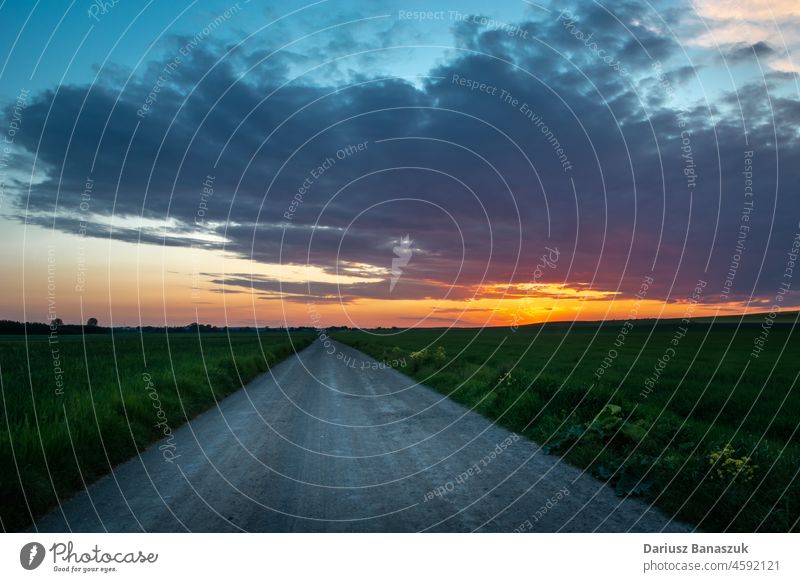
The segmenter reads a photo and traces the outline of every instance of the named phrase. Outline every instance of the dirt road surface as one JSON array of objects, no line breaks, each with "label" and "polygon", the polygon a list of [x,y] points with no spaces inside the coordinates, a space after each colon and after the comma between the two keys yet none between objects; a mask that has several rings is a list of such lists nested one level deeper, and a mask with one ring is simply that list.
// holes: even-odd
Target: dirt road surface
[{"label": "dirt road surface", "polygon": [[174,432],[174,461],[165,460],[165,442],[157,443],[38,521],[34,529],[49,532],[101,532],[244,531],[277,532],[340,531],[393,532],[420,531],[457,532],[480,531],[686,531],[690,529],[635,499],[619,499],[609,487],[554,456],[545,455],[539,447],[390,368],[378,368],[374,359],[337,342],[327,349],[317,341],[312,346],[274,367],[271,371]]}]

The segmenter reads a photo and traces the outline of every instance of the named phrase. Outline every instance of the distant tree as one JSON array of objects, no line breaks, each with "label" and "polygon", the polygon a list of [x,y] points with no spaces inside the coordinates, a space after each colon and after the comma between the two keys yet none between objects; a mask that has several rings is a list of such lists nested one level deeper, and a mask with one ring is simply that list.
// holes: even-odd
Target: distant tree
[{"label": "distant tree", "polygon": [[97,327],[98,325],[98,321],[95,317],[90,317],[87,321],[87,326],[90,327]]},{"label": "distant tree", "polygon": [[55,318],[51,320],[51,325],[58,327],[61,327],[63,324],[63,320],[60,318]]}]

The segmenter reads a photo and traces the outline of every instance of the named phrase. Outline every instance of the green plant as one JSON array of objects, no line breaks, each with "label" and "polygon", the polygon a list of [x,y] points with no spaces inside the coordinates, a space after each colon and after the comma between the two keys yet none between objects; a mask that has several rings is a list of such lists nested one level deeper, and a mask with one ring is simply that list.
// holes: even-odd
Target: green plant
[{"label": "green plant", "polygon": [[587,429],[596,433],[600,438],[604,438],[614,433],[623,422],[622,415],[622,407],[612,404],[606,404],[588,425]]},{"label": "green plant", "polygon": [[721,449],[711,452],[708,457],[708,461],[712,469],[711,478],[723,481],[729,481],[737,477],[741,477],[745,481],[752,481],[757,466],[753,465],[749,456],[735,457],[736,450],[728,443]]}]

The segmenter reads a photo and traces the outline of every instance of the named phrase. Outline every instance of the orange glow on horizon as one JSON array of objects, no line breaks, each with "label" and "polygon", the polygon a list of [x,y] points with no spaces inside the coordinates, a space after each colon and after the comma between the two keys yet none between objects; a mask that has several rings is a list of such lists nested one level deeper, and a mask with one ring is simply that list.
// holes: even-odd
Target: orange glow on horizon
[{"label": "orange glow on horizon", "polygon": [[[387,273],[372,265],[347,264],[340,275],[331,275],[318,266],[266,265],[211,250],[125,243],[120,241],[95,239],[79,247],[62,244],[67,235],[29,237],[24,248],[19,242],[4,249],[9,266],[6,271],[7,290],[0,298],[2,318],[32,321],[48,321],[49,279],[53,275],[56,315],[68,323],[77,323],[95,316],[103,326],[182,325],[195,321],[222,326],[281,326],[420,327],[469,327],[523,325],[552,321],[586,321],[646,318],[673,318],[724,315],[763,311],[764,306],[711,300],[719,296],[706,289],[706,303],[667,302],[655,299],[635,300],[613,290],[592,289],[587,283],[484,284],[478,287],[460,288],[459,299],[403,299],[360,298],[342,303],[337,297],[313,298],[257,288],[260,282],[302,283],[306,281],[339,285],[346,294],[349,285],[388,283]],[[443,297],[451,286],[419,280],[415,282],[442,289]],[[55,260],[52,274],[48,269],[49,256]],[[251,288],[249,276],[257,284]]]}]

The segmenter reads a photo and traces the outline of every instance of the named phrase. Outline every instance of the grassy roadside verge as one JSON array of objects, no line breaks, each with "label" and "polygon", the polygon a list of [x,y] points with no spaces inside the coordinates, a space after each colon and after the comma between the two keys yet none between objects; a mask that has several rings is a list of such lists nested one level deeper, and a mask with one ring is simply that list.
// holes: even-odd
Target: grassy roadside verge
[{"label": "grassy roadside verge", "polygon": [[599,328],[583,326],[567,331],[565,327],[473,330],[416,330],[393,334],[340,331],[333,337],[384,361],[405,358],[409,365],[398,370],[543,445],[547,452],[561,456],[610,484],[620,497],[637,496],[652,501],[665,512],[708,531],[797,531],[800,514],[800,443],[797,432],[800,389],[796,384],[800,365],[796,356],[800,342],[790,326],[774,326],[766,349],[755,359],[748,356],[761,331],[760,325],[744,326],[693,324],[681,335],[676,324],[639,323],[619,342],[620,321]]},{"label": "grassy roadside verge", "polygon": [[[18,531],[30,525],[34,518],[81,488],[83,480],[89,483],[158,439],[169,437],[170,432],[294,352],[286,333],[270,332],[258,336],[254,333],[209,334],[136,334],[65,336],[50,345],[46,336],[0,337],[0,378],[3,384],[0,417],[0,523],[4,531]],[[308,333],[291,336],[296,350],[309,345],[315,336]]]}]

